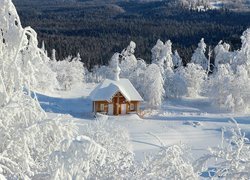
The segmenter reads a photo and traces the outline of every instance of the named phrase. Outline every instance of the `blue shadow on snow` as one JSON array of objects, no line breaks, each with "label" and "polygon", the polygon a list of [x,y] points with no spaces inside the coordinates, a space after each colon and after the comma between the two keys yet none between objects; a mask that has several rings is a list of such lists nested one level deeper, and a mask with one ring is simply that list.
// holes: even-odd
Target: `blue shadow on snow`
[{"label": "blue shadow on snow", "polygon": [[37,97],[41,106],[44,110],[46,112],[56,113],[63,114],[68,114],[75,118],[88,118],[92,116],[91,110],[92,106],[91,100],[85,97],[75,98],[62,98],[52,97],[40,94],[37,94]]}]

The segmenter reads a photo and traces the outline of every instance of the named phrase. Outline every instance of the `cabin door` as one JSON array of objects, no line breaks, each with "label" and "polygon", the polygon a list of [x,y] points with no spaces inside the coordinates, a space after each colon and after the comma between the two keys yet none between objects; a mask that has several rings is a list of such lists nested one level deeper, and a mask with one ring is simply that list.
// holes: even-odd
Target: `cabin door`
[{"label": "cabin door", "polygon": [[114,109],[113,104],[108,104],[108,115],[113,115],[114,111]]},{"label": "cabin door", "polygon": [[121,114],[124,115],[126,114],[126,104],[121,104]]}]

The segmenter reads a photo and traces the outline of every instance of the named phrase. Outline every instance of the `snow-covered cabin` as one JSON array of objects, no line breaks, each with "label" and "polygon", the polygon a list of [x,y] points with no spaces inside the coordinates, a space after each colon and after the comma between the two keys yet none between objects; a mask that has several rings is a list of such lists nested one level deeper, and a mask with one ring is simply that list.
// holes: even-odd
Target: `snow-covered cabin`
[{"label": "snow-covered cabin", "polygon": [[91,92],[90,97],[92,100],[93,104],[93,112],[95,113],[99,112],[100,113],[111,115],[118,115],[122,114],[123,115],[131,113],[138,113],[140,110],[140,104],[143,100],[139,93],[137,91],[132,84],[128,79],[120,79],[119,77],[120,69],[117,63],[117,67],[114,70],[114,80],[108,79],[106,79],[101,83]]},{"label": "snow-covered cabin", "polygon": [[130,113],[138,113],[140,109],[140,102],[144,100],[142,98],[140,95],[128,79],[119,79],[118,81],[114,80],[106,79],[101,83],[93,90],[91,94],[91,98],[93,103],[93,112],[96,113],[98,112],[110,115],[118,115],[122,114],[122,115]]}]

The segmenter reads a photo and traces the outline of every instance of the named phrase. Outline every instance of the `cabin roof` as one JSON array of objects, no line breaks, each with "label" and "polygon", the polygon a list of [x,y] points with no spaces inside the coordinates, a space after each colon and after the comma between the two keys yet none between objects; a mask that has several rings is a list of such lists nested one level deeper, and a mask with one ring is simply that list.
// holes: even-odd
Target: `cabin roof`
[{"label": "cabin roof", "polygon": [[91,92],[90,97],[93,101],[112,101],[113,96],[117,93],[120,92],[125,97],[127,101],[143,101],[142,97],[140,95],[128,79],[120,79],[117,81],[112,80],[108,79],[106,79],[101,83]]}]

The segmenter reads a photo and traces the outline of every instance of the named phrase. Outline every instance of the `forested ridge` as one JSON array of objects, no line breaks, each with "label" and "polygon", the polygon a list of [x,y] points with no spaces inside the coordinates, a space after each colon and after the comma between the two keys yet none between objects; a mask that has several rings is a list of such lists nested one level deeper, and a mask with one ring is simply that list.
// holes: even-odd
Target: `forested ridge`
[{"label": "forested ridge", "polygon": [[231,45],[232,50],[240,48],[240,36],[244,30],[250,26],[250,13],[244,12],[233,12],[226,10],[213,10],[202,12],[192,11],[174,6],[172,2],[151,2],[147,3],[133,2],[117,2],[113,4],[107,3],[93,3],[90,1],[72,2],[54,1],[43,1],[43,2],[26,0],[26,1],[15,1],[23,26],[31,25],[38,33],[39,42],[45,41],[46,47],[50,54],[52,49],[56,49],[56,53],[57,59],[62,59],[70,54],[75,55],[79,52],[84,63],[89,68],[96,64],[106,64],[114,52],[120,52],[131,40],[135,41],[137,45],[136,56],[142,58],[147,62],[151,62],[151,49],[159,38],[163,41],[170,39],[173,43],[173,49],[177,49],[184,62],[189,62],[192,54],[199,40],[203,37],[208,46],[214,47],[221,40],[225,41]]}]

